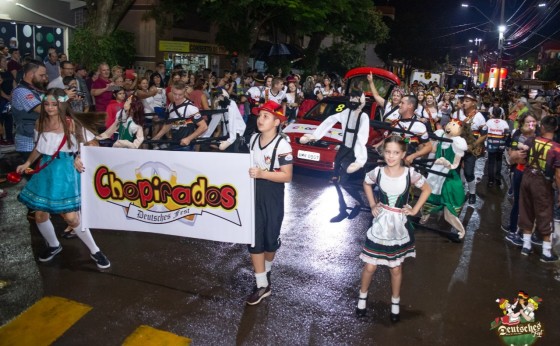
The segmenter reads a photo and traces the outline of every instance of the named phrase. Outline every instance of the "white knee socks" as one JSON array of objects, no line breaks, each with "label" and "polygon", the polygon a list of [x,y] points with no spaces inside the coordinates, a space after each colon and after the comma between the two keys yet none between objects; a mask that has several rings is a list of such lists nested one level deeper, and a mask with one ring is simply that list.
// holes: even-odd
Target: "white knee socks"
[{"label": "white knee socks", "polygon": [[255,273],[256,283],[256,284],[258,288],[267,287],[268,285],[268,281],[266,275],[266,271],[262,273]]},{"label": "white knee socks", "polygon": [[36,223],[39,231],[43,237],[46,241],[49,247],[58,247],[60,244],[56,236],[55,232],[54,227],[50,219],[48,219],[48,220],[42,223]]},{"label": "white knee socks", "polygon": [[475,194],[476,192],[476,180],[474,180],[470,182],[467,182],[468,188],[469,193],[471,194]]},{"label": "white knee socks", "polygon": [[523,237],[523,247],[529,249],[530,251],[532,247],[531,240],[531,234],[525,234],[524,232]]},{"label": "white knee socks", "polygon": [[78,226],[74,227],[75,232],[79,239],[87,246],[91,253],[92,254],[94,254],[101,250],[97,247],[97,246],[93,238],[89,229],[82,229],[81,222]]},{"label": "white knee socks", "polygon": [[542,253],[543,255],[548,257],[552,256],[551,250],[552,248],[552,243],[551,241],[545,242],[547,241],[543,241],[542,246]]}]

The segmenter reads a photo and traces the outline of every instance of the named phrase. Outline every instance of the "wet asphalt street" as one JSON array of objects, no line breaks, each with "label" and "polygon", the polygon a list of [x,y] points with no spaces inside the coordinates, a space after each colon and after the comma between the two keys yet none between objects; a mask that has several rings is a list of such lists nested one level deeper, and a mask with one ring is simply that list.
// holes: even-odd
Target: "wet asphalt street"
[{"label": "wet asphalt street", "polygon": [[[401,322],[394,325],[389,321],[390,297],[390,276],[386,267],[377,271],[370,289],[367,317],[357,318],[355,313],[362,262],[358,257],[372,216],[364,211],[354,219],[330,224],[329,219],[337,214],[338,208],[335,188],[328,181],[328,175],[296,168],[293,182],[286,187],[286,211],[283,228],[282,243],[272,270],[272,295],[257,306],[246,306],[244,300],[255,284],[247,246],[145,233],[98,230],[91,231],[99,246],[112,262],[112,267],[104,272],[97,269],[84,245],[77,239],[62,239],[63,251],[50,264],[39,263],[35,260],[43,245],[35,226],[26,221],[26,210],[15,198],[24,183],[0,186],[8,189],[10,195],[0,201],[0,280],[8,280],[8,286],[0,290],[0,325],[5,324],[44,296],[59,296],[89,305],[94,308],[56,340],[55,345],[119,345],[142,324],[192,339],[194,345],[499,345],[499,338],[490,328],[490,322],[501,315],[496,298],[515,298],[519,289],[544,299],[535,316],[545,329],[540,345],[560,345],[560,265],[539,263],[538,255],[521,256],[519,249],[505,243],[500,225],[509,215],[509,202],[506,195],[507,186],[487,190],[484,177],[478,187],[478,200],[475,207],[465,207],[460,215],[468,231],[463,243],[453,243],[440,234],[420,229],[416,233],[417,258],[406,261],[403,268],[404,277],[401,298]],[[443,220],[433,216],[429,222],[431,228],[450,230]],[[66,225],[56,216],[53,221],[57,230],[62,231]],[[478,160],[478,172],[482,171],[484,160]]]}]

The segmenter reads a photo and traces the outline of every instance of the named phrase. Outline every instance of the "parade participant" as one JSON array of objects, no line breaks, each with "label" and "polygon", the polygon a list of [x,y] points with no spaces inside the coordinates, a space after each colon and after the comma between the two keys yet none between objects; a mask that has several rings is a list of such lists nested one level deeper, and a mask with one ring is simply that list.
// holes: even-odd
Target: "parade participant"
[{"label": "parade participant", "polygon": [[483,131],[486,135],[486,149],[488,153],[488,177],[487,186],[492,188],[494,184],[501,187],[501,178],[502,160],[506,144],[509,138],[510,133],[509,126],[506,121],[501,118],[501,113],[498,111],[489,113],[491,118],[487,121]]},{"label": "parade participant", "polygon": [[477,99],[475,95],[469,92],[464,94],[463,101],[463,109],[465,116],[463,120],[463,129],[468,146],[468,150],[463,159],[463,171],[467,183],[468,193],[468,203],[472,205],[476,203],[476,183],[474,171],[475,169],[476,159],[483,154],[484,147],[485,135],[481,135],[480,132],[484,127],[486,123],[484,116],[477,110]]},{"label": "parade participant", "polygon": [[39,117],[42,105],[41,99],[47,80],[46,70],[44,64],[38,61],[31,61],[24,65],[23,70],[24,75],[22,80],[12,93],[12,113],[16,128],[15,143],[15,148],[23,161],[27,160],[34,147],[34,130],[36,121]]},{"label": "parade participant", "polygon": [[455,107],[453,103],[451,98],[451,94],[449,92],[445,92],[443,95],[442,99],[438,104],[438,108],[440,111],[441,118],[440,119],[440,124],[443,129],[451,119],[452,114],[455,110]]},{"label": "parade participant", "polygon": [[124,105],[125,100],[127,99],[125,90],[121,87],[117,87],[112,93],[112,99],[107,106],[106,111],[107,115],[105,119],[105,127],[108,128],[115,122],[117,113],[121,110]]},{"label": "parade participant", "polygon": [[441,129],[441,125],[439,123],[440,116],[434,95],[429,92],[426,96],[425,106],[422,111],[418,114],[419,120],[426,124],[427,129],[432,132]]},{"label": "parade participant", "polygon": [[46,58],[44,60],[44,65],[46,69],[46,73],[48,78],[48,81],[51,81],[59,77],[60,73],[60,64],[58,60],[58,53],[56,52],[56,48],[52,47],[48,47],[48,54]]},{"label": "parade participant", "polygon": [[498,119],[504,119],[505,121],[505,113],[504,109],[500,106],[500,100],[501,99],[495,98],[492,105],[489,109],[489,115],[491,118]]},{"label": "parade participant", "polygon": [[560,187],[560,144],[553,141],[554,134],[558,127],[557,117],[547,116],[542,119],[540,128],[541,132],[540,136],[530,138],[523,143],[528,147],[527,162],[520,188],[519,220],[518,224],[523,232],[523,245],[521,253],[527,256],[532,252],[531,243],[531,235],[533,228],[542,235],[542,254],[540,258],[541,262],[558,262],[558,256],[551,251],[552,247],[551,238],[553,219],[554,195],[553,182]]},{"label": "parade participant", "polygon": [[331,78],[328,76],[324,76],[323,79],[323,84],[316,88],[315,91],[315,96],[316,94],[318,100],[321,100],[326,97],[334,96],[336,93],[336,89],[333,87]]},{"label": "parade participant", "polygon": [[386,101],[379,93],[373,82],[373,76],[371,72],[367,76],[369,87],[376,102],[379,107],[383,107],[382,119],[380,120],[391,122],[399,118],[399,106],[404,93],[402,89],[396,86],[393,88],[389,102]]},{"label": "parade participant", "polygon": [[118,139],[113,145],[113,147],[122,148],[133,148],[138,149],[144,140],[143,126],[144,120],[144,107],[141,101],[136,96],[130,95],[121,109],[117,113],[116,119],[105,132],[96,137],[96,139],[101,140],[111,138],[116,133],[118,133]]},{"label": "parade participant", "polygon": [[276,77],[274,77],[271,83],[271,87],[268,91],[268,100],[271,100],[281,105],[285,104],[286,94],[283,90],[283,79]]},{"label": "parade participant", "polygon": [[249,176],[256,181],[255,196],[255,246],[248,246],[249,251],[254,269],[256,284],[252,294],[246,300],[247,305],[256,305],[271,294],[271,269],[275,255],[281,244],[280,233],[284,212],[284,183],[290,182],[292,178],[292,149],[289,143],[278,132],[278,128],[286,119],[280,111],[282,106],[272,101],[268,102],[257,108],[258,112],[257,126],[260,133],[253,135],[250,141],[250,149],[254,167],[249,168]]},{"label": "parade participant", "polygon": [[104,254],[98,248],[88,228],[82,228],[79,211],[80,207],[80,179],[79,172],[75,169],[83,170],[79,154],[79,144],[93,139],[93,135],[71,116],[71,111],[65,102],[67,98],[62,89],[50,89],[43,98],[43,104],[36,128],[36,135],[37,143],[33,151],[25,163],[17,167],[16,171],[21,174],[25,172],[42,154],[41,164],[18,196],[18,200],[29,208],[35,210],[35,221],[40,232],[46,242],[47,248],[38,258],[40,262],[48,262],[63,250],[56,236],[53,225],[50,220],[50,214],[55,213],[60,214],[91,252],[91,257],[100,269],[110,268],[110,263]]},{"label": "parade participant", "polygon": [[451,115],[451,119],[458,120],[462,122],[465,118],[464,112],[463,109],[463,98],[461,97],[459,98],[457,98],[455,102],[455,110]]},{"label": "parade participant", "polygon": [[226,150],[230,152],[247,152],[247,148],[243,136],[246,126],[242,116],[236,103],[231,100],[229,94],[224,90],[222,90],[222,94],[218,98],[218,103],[219,109],[227,109],[227,113],[223,113],[223,126],[222,133],[227,134],[228,138],[227,140],[220,142],[219,149],[223,151]]},{"label": "parade participant", "polygon": [[441,89],[438,84],[435,84],[432,88],[432,94],[434,98],[436,104],[437,104],[442,100],[443,94],[441,94]]},{"label": "parade participant", "polygon": [[462,157],[467,149],[467,144],[462,135],[462,123],[457,120],[452,120],[446,125],[445,130],[439,130],[434,133],[437,137],[451,139],[453,142],[436,141],[433,145],[436,160],[431,168],[432,171],[436,171],[448,175],[444,176],[433,173],[428,174],[427,180],[430,185],[432,192],[422,210],[423,215],[419,223],[423,224],[426,223],[431,213],[435,213],[444,210],[444,219],[457,230],[459,239],[463,239],[465,232],[464,227],[458,217],[461,209],[465,201],[465,194],[461,178],[456,169],[459,165]]},{"label": "parade participant", "polygon": [[[399,136],[391,136],[383,141],[383,154],[386,166],[380,166],[367,173],[363,182],[364,190],[374,218],[371,226],[367,232],[367,237],[360,256],[365,263],[361,276],[361,281],[358,304],[356,312],[360,317],[366,314],[367,298],[370,284],[378,265],[384,265],[390,267],[392,291],[390,320],[397,323],[400,319],[400,291],[402,279],[402,264],[406,257],[416,257],[413,230],[411,222],[406,217],[418,214],[430,194],[431,188],[422,175],[410,168],[402,164],[407,152],[405,140]],[[422,190],[421,194],[413,208],[408,205],[410,190],[413,185]],[[371,185],[376,184],[380,191],[379,200],[375,200]]]},{"label": "parade participant", "polygon": [[417,94],[418,104],[418,105],[415,111],[415,115],[419,117],[421,117],[425,107],[425,96],[426,94],[424,90],[420,89]]},{"label": "parade participant", "polygon": [[[263,85],[265,80],[263,74],[257,74],[253,79],[253,86],[247,90],[247,94],[249,103],[250,113],[253,113],[253,109],[260,106],[268,101],[268,93]],[[247,142],[252,134],[258,131],[256,122],[256,118],[249,115],[247,119],[246,128],[244,136]]]},{"label": "parade participant", "polygon": [[[350,99],[347,108],[330,116],[321,123],[312,134],[304,134],[300,139],[300,143],[303,144],[320,139],[334,126],[340,122],[343,135],[342,144],[338,150],[336,155],[334,164],[333,181],[337,190],[339,201],[339,214],[330,220],[332,222],[339,222],[347,217],[351,219],[357,216],[364,205],[364,201],[356,187],[350,183],[351,178],[351,174],[356,172],[365,165],[367,158],[367,150],[366,146],[369,134],[369,118],[368,114],[362,111],[365,104],[365,96],[360,90],[354,89],[350,91]],[[350,214],[346,213],[347,205],[344,199],[340,185],[359,203],[354,206]]]},{"label": "parade participant", "polygon": [[520,188],[523,175],[526,165],[527,148],[524,143],[527,139],[535,135],[537,127],[537,121],[531,114],[526,113],[518,119],[519,128],[514,131],[509,142],[509,160],[513,167],[511,167],[512,172],[511,187],[513,194],[513,200],[511,206],[509,221],[509,225],[501,228],[508,232],[505,238],[508,242],[520,247],[524,244],[518,228],[519,206]]},{"label": "parade participant", "polygon": [[[391,123],[391,126],[397,130],[404,131],[400,134],[408,143],[407,149],[408,151],[405,160],[406,165],[411,165],[414,159],[427,155],[432,152],[432,145],[429,139],[428,131],[426,125],[418,120],[415,116],[414,111],[418,106],[416,97],[412,95],[405,95],[401,100],[399,108],[399,118]],[[390,134],[391,130],[387,133]]]},{"label": "parade participant", "polygon": [[152,140],[158,140],[171,130],[173,144],[169,150],[176,150],[191,151],[192,147],[191,142],[200,136],[206,131],[208,126],[202,117],[198,109],[193,103],[186,99],[185,94],[186,85],[183,82],[179,81],[174,83],[172,87],[173,101],[168,107],[169,119],[174,121],[165,124]]}]

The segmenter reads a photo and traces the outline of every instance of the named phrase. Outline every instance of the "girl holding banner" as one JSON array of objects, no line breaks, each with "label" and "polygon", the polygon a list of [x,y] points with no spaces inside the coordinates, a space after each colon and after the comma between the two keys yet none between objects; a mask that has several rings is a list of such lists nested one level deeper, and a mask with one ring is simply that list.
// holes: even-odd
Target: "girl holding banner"
[{"label": "girl holding banner", "polygon": [[[79,143],[83,143],[93,139],[93,134],[83,128],[81,123],[72,116],[64,91],[56,88],[48,91],[42,101],[40,116],[36,124],[35,135],[36,141],[35,148],[25,163],[17,167],[17,172],[21,174],[25,172],[33,174],[31,178],[18,196],[18,200],[35,212],[35,221],[39,231],[45,240],[47,245],[45,251],[39,255],[39,262],[48,262],[63,250],[58,240],[50,217],[51,213],[59,213],[91,252],[91,257],[100,269],[110,268],[110,263],[104,254],[98,248],[89,230],[82,228],[79,211],[81,202],[80,193],[80,177],[76,168],[83,168],[79,159]],[[38,166],[34,169],[29,168],[41,155],[42,157]],[[75,157],[77,162],[74,169]]]}]

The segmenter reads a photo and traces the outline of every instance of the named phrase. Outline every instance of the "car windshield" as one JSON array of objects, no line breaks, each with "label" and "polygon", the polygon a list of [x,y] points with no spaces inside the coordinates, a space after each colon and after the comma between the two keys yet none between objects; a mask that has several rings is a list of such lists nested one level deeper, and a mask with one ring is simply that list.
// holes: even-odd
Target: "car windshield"
[{"label": "car windshield", "polygon": [[[347,107],[346,103],[342,100],[335,102],[331,100],[325,100],[317,104],[309,111],[305,114],[304,119],[308,120],[312,120],[316,121],[321,122],[330,116],[336,113],[343,111]],[[367,102],[362,111],[369,114],[371,107],[371,103]]]},{"label": "car windshield", "polygon": [[[353,77],[348,81],[350,88],[350,90],[355,89],[361,90],[368,95],[372,95],[367,78],[367,75],[358,75]],[[386,99],[391,88],[395,83],[387,79],[374,75],[373,77],[374,84],[379,94],[382,98]]]}]

